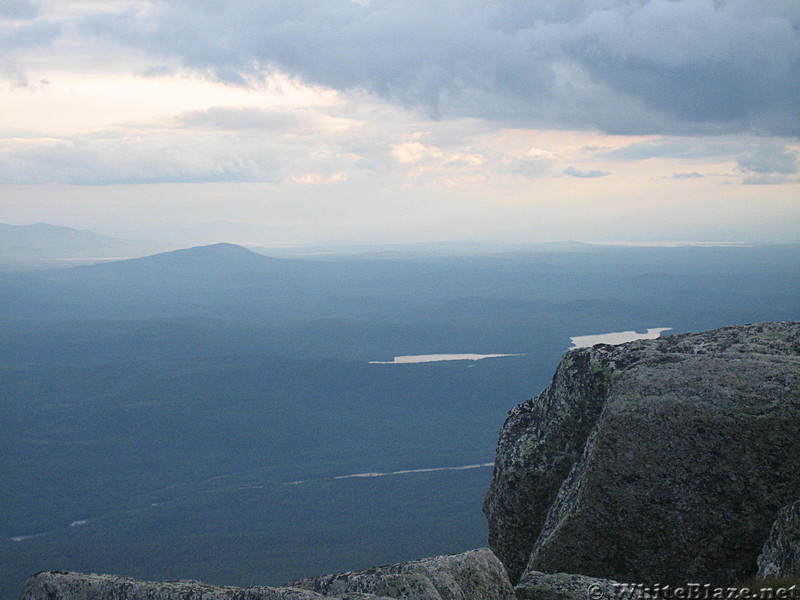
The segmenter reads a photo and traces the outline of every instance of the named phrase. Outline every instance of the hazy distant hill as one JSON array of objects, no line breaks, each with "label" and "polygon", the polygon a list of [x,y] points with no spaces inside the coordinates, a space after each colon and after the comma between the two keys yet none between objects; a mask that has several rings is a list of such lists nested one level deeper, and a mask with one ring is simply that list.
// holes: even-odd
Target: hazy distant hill
[{"label": "hazy distant hill", "polygon": [[118,239],[87,231],[52,225],[45,223],[38,223],[31,225],[19,226],[0,223],[0,269],[10,269],[43,268],[142,256],[170,249],[169,245],[162,243]]},{"label": "hazy distant hill", "polygon": [[94,280],[105,283],[124,281],[135,283],[139,280],[155,281],[196,280],[205,280],[233,273],[245,271],[265,271],[280,260],[261,255],[234,244],[220,243],[212,245],[170,251],[142,257],[76,267],[68,270],[50,271],[43,274],[50,278],[85,282]]},{"label": "hazy distant hill", "polygon": [[771,321],[792,317],[798,285],[797,247],[709,248],[632,248],[592,247],[586,252],[522,252],[477,256],[423,256],[400,259],[358,257],[318,260],[268,257],[233,244],[216,244],[97,264],[13,274],[0,278],[0,295],[8,301],[0,312],[1,318],[135,319],[197,317],[278,323],[308,319],[378,320],[382,326],[394,321],[405,324],[425,320],[430,331],[447,324],[461,335],[476,328],[478,317],[486,327],[479,336],[473,331],[469,339],[490,340],[506,325],[515,340],[526,327],[564,327],[571,322],[570,334],[653,325],[655,319],[668,325],[689,319],[686,328],[699,329],[754,320],[769,306]]}]

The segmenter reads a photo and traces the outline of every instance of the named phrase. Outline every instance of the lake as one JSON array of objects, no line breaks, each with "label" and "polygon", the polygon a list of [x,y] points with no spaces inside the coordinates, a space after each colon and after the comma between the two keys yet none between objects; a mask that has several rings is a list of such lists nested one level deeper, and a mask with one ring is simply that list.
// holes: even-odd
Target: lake
[{"label": "lake", "polygon": [[648,328],[645,333],[641,333],[634,331],[612,332],[611,333],[576,336],[570,338],[572,345],[569,349],[590,347],[596,344],[604,344],[615,345],[637,340],[642,339],[654,339],[659,337],[661,332],[673,329],[665,326],[660,328]]},{"label": "lake", "polygon": [[470,360],[475,361],[487,358],[492,358],[514,356],[520,356],[520,354],[430,354],[426,355],[397,356],[391,361],[370,361],[369,364],[405,364],[422,363],[443,361],[466,360]]}]

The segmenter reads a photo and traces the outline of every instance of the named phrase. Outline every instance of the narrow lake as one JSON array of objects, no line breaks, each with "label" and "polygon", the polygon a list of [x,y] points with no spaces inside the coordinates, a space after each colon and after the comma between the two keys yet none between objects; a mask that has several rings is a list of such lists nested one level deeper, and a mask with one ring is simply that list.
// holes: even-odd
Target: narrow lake
[{"label": "narrow lake", "polygon": [[[427,473],[447,471],[459,471],[477,469],[481,468],[494,467],[494,461],[487,463],[482,463],[451,467],[440,467],[411,469],[389,472],[373,472],[359,473],[336,476],[326,479],[338,480],[382,477],[420,473]],[[299,480],[285,483],[284,485],[299,485],[312,480]]]},{"label": "narrow lake", "polygon": [[520,356],[520,354],[430,354],[426,355],[397,356],[391,361],[370,361],[369,364],[403,364],[422,363],[444,361],[467,360],[475,361],[487,358],[492,358],[514,356]]},{"label": "narrow lake", "polygon": [[661,332],[673,329],[665,326],[660,328],[648,328],[645,333],[641,333],[634,331],[612,332],[611,333],[576,336],[570,338],[572,345],[569,349],[590,347],[596,344],[604,344],[615,345],[637,340],[642,339],[654,339],[659,337]]}]

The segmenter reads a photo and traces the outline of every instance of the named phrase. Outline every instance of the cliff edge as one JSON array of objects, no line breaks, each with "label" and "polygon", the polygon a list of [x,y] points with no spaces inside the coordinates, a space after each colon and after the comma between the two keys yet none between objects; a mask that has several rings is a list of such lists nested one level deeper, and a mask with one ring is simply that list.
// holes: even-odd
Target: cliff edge
[{"label": "cliff edge", "polygon": [[500,435],[493,479],[483,507],[489,523],[489,543],[515,583],[525,584],[527,574],[564,572],[634,583],[681,585],[693,581],[724,585],[756,574],[758,557],[780,508],[800,498],[800,322],[787,322],[728,327],[703,333],[677,335],[614,346],[602,345],[570,351],[564,356],[548,389],[510,412]]},{"label": "cliff edge", "polygon": [[503,566],[489,549],[478,549],[455,555],[441,556],[358,571],[299,580],[280,587],[261,587],[240,588],[227,586],[215,586],[196,581],[176,581],[150,582],[117,575],[84,574],[60,571],[46,571],[30,576],[19,600],[301,600],[515,600],[515,594]]}]

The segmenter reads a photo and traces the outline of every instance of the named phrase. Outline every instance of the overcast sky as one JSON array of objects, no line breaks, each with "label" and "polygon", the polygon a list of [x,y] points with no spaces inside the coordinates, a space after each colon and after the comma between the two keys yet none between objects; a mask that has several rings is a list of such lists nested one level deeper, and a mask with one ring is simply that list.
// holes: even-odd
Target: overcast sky
[{"label": "overcast sky", "polygon": [[800,241],[800,3],[796,0],[363,0],[0,0],[0,221],[21,225],[41,221],[133,237],[193,230],[198,240],[255,243],[343,242],[619,240]]}]

